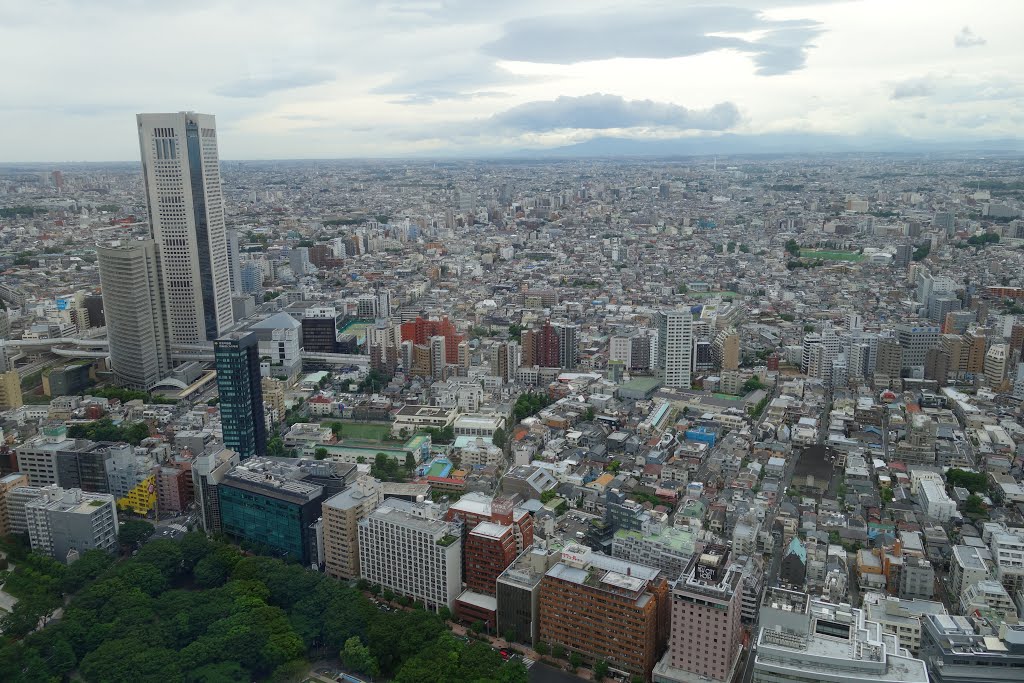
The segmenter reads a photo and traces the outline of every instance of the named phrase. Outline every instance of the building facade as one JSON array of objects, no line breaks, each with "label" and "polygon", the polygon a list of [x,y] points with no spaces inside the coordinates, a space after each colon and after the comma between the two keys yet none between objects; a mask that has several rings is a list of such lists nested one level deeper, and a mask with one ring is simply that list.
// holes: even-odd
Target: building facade
[{"label": "building facade", "polygon": [[165,318],[156,243],[152,240],[128,241],[117,246],[97,247],[97,258],[109,344],[111,367],[117,384],[136,390],[148,391],[169,374],[171,364]]},{"label": "building facade", "polygon": [[227,472],[217,488],[222,531],[233,538],[264,546],[276,555],[294,558],[307,565],[315,558],[316,534],[313,525],[320,516],[323,497],[323,486],[294,478],[292,469],[266,460],[259,459],[244,462]]},{"label": "building facade", "polygon": [[667,387],[684,388],[691,388],[692,351],[693,347],[692,313],[687,310],[669,310],[657,312],[655,316],[658,332],[658,341],[656,371],[657,376]]},{"label": "building facade", "polygon": [[115,502],[112,495],[83,492],[79,489],[65,489],[55,486],[48,486],[43,489],[40,496],[25,504],[25,512],[28,531],[33,551],[43,554],[65,563],[72,561],[88,550],[97,549],[113,552],[117,545],[118,524]]},{"label": "building facade", "polygon": [[362,476],[348,488],[325,500],[322,507],[325,571],[328,575],[345,580],[358,579],[360,570],[359,557],[359,541],[358,524],[384,501],[381,482],[369,476]]},{"label": "building facade", "polygon": [[258,339],[255,333],[240,334],[233,333],[216,340],[214,344],[222,428],[225,446],[237,452],[242,459],[262,455],[266,448],[266,429],[263,405]]},{"label": "building facade", "polygon": [[667,634],[668,585],[658,570],[595,553],[585,546],[570,543],[563,549],[559,561],[548,570],[540,584],[539,605],[539,638],[546,643],[563,645],[567,651],[579,653],[589,664],[603,659],[613,668],[646,678],[650,675]]},{"label": "building facade", "polygon": [[149,219],[153,239],[157,245],[165,310],[164,319],[171,344],[185,344],[214,340],[233,324],[231,300],[230,275],[219,162],[215,116],[188,112],[170,113],[138,114],[137,120]]},{"label": "building facade", "polygon": [[731,563],[729,550],[723,546],[708,546],[701,554],[693,556],[686,570],[672,589],[672,623],[668,649],[654,670],[654,681],[669,683],[699,679],[715,681],[731,681],[742,647],[742,565]]},{"label": "building facade", "polygon": [[428,609],[439,609],[442,605],[452,609],[461,589],[462,578],[461,565],[461,529],[459,523],[452,523],[436,518],[430,507],[422,503],[412,503],[388,497],[384,503],[359,523],[359,558],[361,575],[368,581],[425,604]]}]

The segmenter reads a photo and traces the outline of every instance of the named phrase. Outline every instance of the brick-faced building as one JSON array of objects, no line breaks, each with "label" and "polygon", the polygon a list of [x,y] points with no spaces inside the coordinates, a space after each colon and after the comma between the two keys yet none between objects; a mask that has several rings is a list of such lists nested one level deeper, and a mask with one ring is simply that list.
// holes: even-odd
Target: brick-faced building
[{"label": "brick-faced building", "polygon": [[564,646],[568,652],[578,652],[588,664],[603,659],[613,668],[648,678],[664,645],[668,631],[669,586],[659,570],[599,554],[582,545],[570,544],[562,552],[560,561],[548,570],[541,582],[539,602],[539,640]]}]

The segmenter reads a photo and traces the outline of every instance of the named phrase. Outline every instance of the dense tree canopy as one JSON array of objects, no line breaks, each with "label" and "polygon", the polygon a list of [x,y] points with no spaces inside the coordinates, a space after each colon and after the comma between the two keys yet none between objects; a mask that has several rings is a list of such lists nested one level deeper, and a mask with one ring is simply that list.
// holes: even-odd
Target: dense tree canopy
[{"label": "dense tree canopy", "polygon": [[94,441],[126,442],[133,445],[138,445],[143,439],[148,438],[150,434],[148,425],[140,422],[116,425],[108,418],[102,418],[89,423],[71,425],[67,431],[68,437],[87,439]]},{"label": "dense tree canopy", "polygon": [[986,473],[971,472],[955,468],[946,471],[946,481],[950,486],[966,488],[971,494],[988,491],[988,481]]},{"label": "dense tree canopy", "polygon": [[[381,612],[357,590],[326,576],[269,557],[246,556],[234,547],[191,532],[178,541],[156,540],[145,544],[134,557],[118,562],[101,551],[89,551],[69,567],[35,554],[24,558],[10,576],[5,589],[21,599],[13,612],[3,618],[0,645],[0,679],[6,683],[54,682],[71,677],[90,683],[125,680],[135,683],[229,683],[256,680],[301,681],[311,659],[333,651],[357,671],[401,681],[445,681],[484,680],[502,683],[526,683],[526,672],[520,663],[505,663],[488,647],[481,644],[467,645],[453,638],[439,616],[423,610]],[[39,623],[64,603],[64,616],[38,629]]]}]

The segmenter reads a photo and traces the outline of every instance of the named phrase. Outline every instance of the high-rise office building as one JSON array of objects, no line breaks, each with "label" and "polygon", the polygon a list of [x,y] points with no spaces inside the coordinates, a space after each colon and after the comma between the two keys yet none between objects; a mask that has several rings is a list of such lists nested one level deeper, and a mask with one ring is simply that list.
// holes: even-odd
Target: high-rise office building
[{"label": "high-rise office building", "polygon": [[325,486],[310,481],[293,466],[264,459],[256,459],[244,462],[227,472],[218,486],[218,500],[222,529],[229,536],[267,546],[275,553],[297,559],[307,566],[316,556],[316,531],[313,525],[320,516]]},{"label": "high-rise office building", "polygon": [[227,257],[230,277],[229,279],[231,292],[235,294],[242,294],[241,268],[239,244],[239,235],[237,230],[227,230],[226,235]]},{"label": "high-rise office building", "polygon": [[259,355],[257,334],[251,333],[231,333],[216,340],[214,344],[222,428],[225,445],[238,453],[243,460],[264,453],[266,445],[266,430],[264,418]]},{"label": "high-rise office building", "polygon": [[126,242],[120,245],[96,248],[112,368],[116,382],[122,386],[147,392],[169,373],[170,361],[167,332],[165,328],[163,303],[156,243],[152,240]]},{"label": "high-rise office building", "polygon": [[377,317],[382,318],[387,318],[391,316],[392,310],[392,300],[391,291],[387,289],[382,289],[377,291]]},{"label": "high-rise office building", "polygon": [[201,528],[207,533],[220,533],[222,529],[222,519],[220,510],[219,487],[229,471],[240,463],[238,454],[225,448],[208,452],[204,452],[196,456],[191,469],[196,506],[200,513]]},{"label": "high-rise office building", "polygon": [[151,232],[158,249],[167,334],[172,344],[214,340],[233,324],[229,266],[215,120],[214,116],[190,112],[138,114],[137,121]]},{"label": "high-rise office building", "polygon": [[692,313],[688,310],[666,310],[654,314],[658,332],[658,341],[656,371],[657,376],[666,386],[673,387],[689,388],[691,384],[691,370],[693,343]]},{"label": "high-rise office building", "polygon": [[672,589],[671,635],[668,649],[654,670],[654,680],[663,683],[673,683],[693,680],[697,677],[712,681],[731,681],[742,647],[742,565],[730,562],[730,552],[725,546],[711,545],[692,557],[689,564]]},{"label": "high-rise office building", "polygon": [[922,378],[925,364],[925,356],[928,349],[939,347],[940,328],[936,326],[924,326],[901,324],[896,327],[898,343],[902,350],[902,371],[912,377]]}]

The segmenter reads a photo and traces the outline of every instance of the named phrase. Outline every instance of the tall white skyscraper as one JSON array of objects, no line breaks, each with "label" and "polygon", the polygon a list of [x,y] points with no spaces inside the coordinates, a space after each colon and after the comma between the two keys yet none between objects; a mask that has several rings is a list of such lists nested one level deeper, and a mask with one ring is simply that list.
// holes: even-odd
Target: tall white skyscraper
[{"label": "tall white skyscraper", "polygon": [[692,313],[688,310],[670,310],[657,312],[655,316],[658,332],[657,362],[656,367],[657,376],[666,386],[686,388],[691,387],[691,376],[693,341],[693,324]]},{"label": "tall white skyscraper", "polygon": [[228,256],[217,144],[215,116],[190,112],[137,115],[142,163],[152,235],[158,247],[166,322],[170,343],[190,343],[215,340],[233,324]]}]

